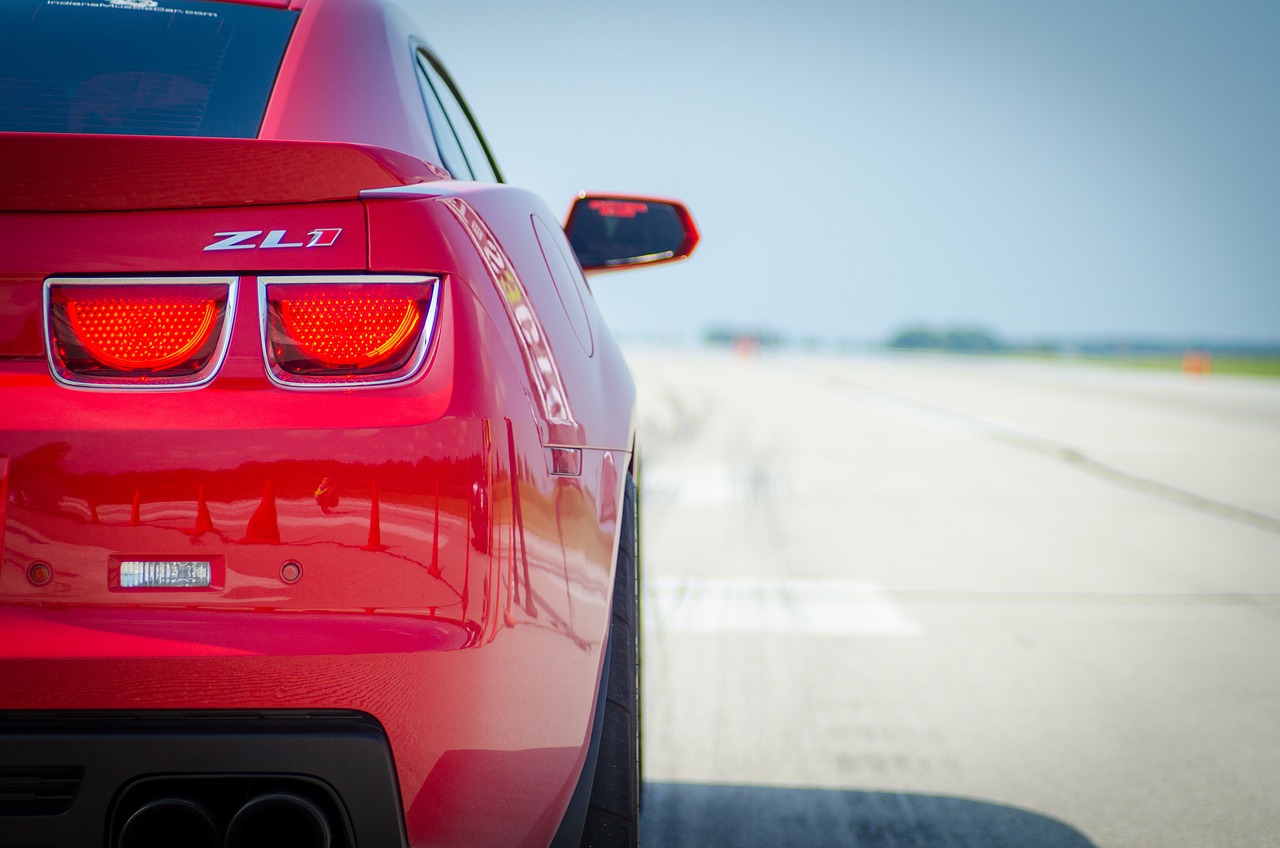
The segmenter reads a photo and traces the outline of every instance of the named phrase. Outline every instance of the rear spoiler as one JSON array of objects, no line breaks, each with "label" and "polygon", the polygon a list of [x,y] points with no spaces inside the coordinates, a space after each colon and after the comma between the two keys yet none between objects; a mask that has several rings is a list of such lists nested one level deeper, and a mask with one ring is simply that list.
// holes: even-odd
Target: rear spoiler
[{"label": "rear spoiler", "polygon": [[0,211],[60,212],[219,207],[347,200],[356,199],[362,190],[416,184],[448,178],[447,172],[416,158],[384,148],[347,143],[243,139],[27,133],[0,133]]}]

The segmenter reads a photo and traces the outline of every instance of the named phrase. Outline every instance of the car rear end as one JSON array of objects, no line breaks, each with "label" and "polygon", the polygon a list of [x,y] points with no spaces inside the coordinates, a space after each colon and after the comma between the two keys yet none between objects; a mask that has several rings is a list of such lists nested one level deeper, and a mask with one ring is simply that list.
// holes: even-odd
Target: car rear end
[{"label": "car rear end", "polygon": [[[616,492],[571,489],[604,519],[565,536],[566,489],[532,485],[544,456],[518,352],[504,328],[498,286],[454,202],[373,197],[368,190],[431,185],[444,175],[426,162],[379,148],[340,143],[156,136],[168,121],[212,121],[218,135],[253,135],[297,14],[271,5],[113,3],[91,3],[100,30],[110,16],[153,14],[195,34],[145,73],[115,69],[72,81],[41,52],[38,26],[6,93],[0,136],[0,775],[0,846],[546,844],[567,805],[586,755],[606,620]],[[228,77],[242,88],[194,90],[157,70],[178,60],[265,66]],[[6,1],[4,15],[68,16],[85,3]],[[582,479],[618,481],[609,452],[586,452]],[[234,119],[234,91],[245,91],[258,117]],[[95,29],[78,20],[82,49]],[[138,51],[165,40],[139,37]]]}]

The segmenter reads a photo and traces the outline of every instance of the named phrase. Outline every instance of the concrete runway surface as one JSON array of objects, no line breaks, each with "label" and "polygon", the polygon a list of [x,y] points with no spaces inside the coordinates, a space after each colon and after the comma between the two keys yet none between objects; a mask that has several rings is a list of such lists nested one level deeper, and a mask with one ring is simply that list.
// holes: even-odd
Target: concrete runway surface
[{"label": "concrete runway surface", "polygon": [[646,799],[641,841],[648,848],[740,846],[973,846],[977,848],[1223,848],[1280,846],[1280,381],[1133,371],[1080,364],[978,358],[769,355],[629,349],[641,399]]}]

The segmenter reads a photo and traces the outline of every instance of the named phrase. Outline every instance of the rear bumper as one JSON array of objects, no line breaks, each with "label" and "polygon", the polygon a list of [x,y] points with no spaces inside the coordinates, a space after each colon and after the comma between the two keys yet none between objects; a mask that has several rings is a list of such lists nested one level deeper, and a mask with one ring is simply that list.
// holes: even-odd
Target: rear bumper
[{"label": "rear bumper", "polygon": [[[111,798],[144,775],[302,775],[326,787],[349,814],[358,845],[400,845],[397,841],[363,839],[365,813],[377,819],[377,833],[405,833],[409,845],[486,846],[546,844],[558,826],[586,757],[598,668],[588,645],[576,646],[556,629],[545,606],[534,621],[517,606],[498,632],[469,647],[457,647],[466,630],[427,618],[379,614],[311,614],[136,610],[47,610],[0,608],[0,639],[62,654],[0,660],[0,776],[10,767],[83,767],[86,781],[63,822],[0,818],[0,846],[96,845],[66,834],[86,827],[101,835],[111,825]],[[226,718],[248,712],[283,718],[249,723]],[[364,717],[336,721],[338,712]]]},{"label": "rear bumper", "polygon": [[185,799],[206,809],[219,837],[246,803],[271,793],[287,793],[308,801],[324,818],[335,848],[350,848],[355,845],[401,846],[406,843],[395,770],[387,740],[376,720],[357,712],[189,712],[120,711],[87,713],[59,712],[0,713],[0,770],[7,790],[0,794],[0,846],[47,848],[100,845],[117,846],[126,821],[143,805],[161,799]]}]

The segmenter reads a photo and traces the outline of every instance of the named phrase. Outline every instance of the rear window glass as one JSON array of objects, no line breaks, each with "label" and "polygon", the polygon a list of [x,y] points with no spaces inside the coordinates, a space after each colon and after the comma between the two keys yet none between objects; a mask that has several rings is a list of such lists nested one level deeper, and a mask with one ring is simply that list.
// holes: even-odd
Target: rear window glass
[{"label": "rear window glass", "polygon": [[0,131],[236,137],[256,137],[297,12],[283,9],[195,0],[0,0]]}]

